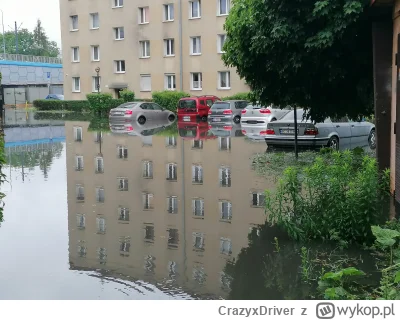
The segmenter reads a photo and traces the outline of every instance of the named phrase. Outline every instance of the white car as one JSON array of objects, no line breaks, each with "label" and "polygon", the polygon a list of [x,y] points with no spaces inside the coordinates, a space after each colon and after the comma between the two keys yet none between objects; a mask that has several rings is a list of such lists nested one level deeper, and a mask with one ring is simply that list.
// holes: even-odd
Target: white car
[{"label": "white car", "polygon": [[252,124],[264,124],[281,119],[284,116],[291,110],[285,109],[273,108],[270,106],[267,107],[259,105],[249,105],[244,109],[242,110],[241,115],[241,123]]}]

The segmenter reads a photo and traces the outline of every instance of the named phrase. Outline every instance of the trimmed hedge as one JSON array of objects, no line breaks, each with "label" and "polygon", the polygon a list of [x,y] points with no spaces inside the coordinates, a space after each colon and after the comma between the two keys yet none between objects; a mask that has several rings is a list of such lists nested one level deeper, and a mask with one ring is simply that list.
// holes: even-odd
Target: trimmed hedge
[{"label": "trimmed hedge", "polygon": [[244,100],[251,101],[251,93],[249,92],[244,92],[242,93],[238,93],[231,96],[225,97],[221,99],[223,100]]},{"label": "trimmed hedge", "polygon": [[186,97],[190,97],[190,94],[189,94],[185,92],[175,91],[170,91],[166,90],[164,91],[157,91],[152,93],[152,97],[154,102],[158,104],[164,108],[168,109],[169,111],[176,112],[178,101],[182,98]]},{"label": "trimmed hedge", "polygon": [[33,101],[33,105],[36,109],[40,111],[59,110],[65,110],[69,111],[80,112],[85,111],[90,109],[89,102],[86,100],[51,100],[39,99]]},{"label": "trimmed hedge", "polygon": [[135,99],[135,93],[132,91],[125,89],[121,91],[120,92],[121,99],[125,100],[123,101],[126,102],[133,102]]}]

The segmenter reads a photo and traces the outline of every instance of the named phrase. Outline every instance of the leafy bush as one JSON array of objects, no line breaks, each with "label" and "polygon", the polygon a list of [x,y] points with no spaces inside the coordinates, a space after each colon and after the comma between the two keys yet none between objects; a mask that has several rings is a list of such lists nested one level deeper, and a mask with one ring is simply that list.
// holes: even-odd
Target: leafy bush
[{"label": "leafy bush", "polygon": [[124,100],[120,98],[121,99],[112,99],[109,105],[109,108],[106,109],[107,112],[111,109],[115,108],[124,103],[126,102]]},{"label": "leafy bush", "polygon": [[223,100],[244,100],[251,101],[251,93],[249,92],[246,92],[242,93],[238,93],[231,96],[228,96],[221,99]]},{"label": "leafy bush", "polygon": [[123,101],[126,102],[133,102],[135,99],[135,93],[132,91],[125,89],[120,92],[121,99],[125,100]]},{"label": "leafy bush", "polygon": [[114,108],[123,103],[124,103],[124,99],[113,99],[112,95],[109,93],[100,93],[102,94],[90,93],[92,94],[87,94],[87,98],[89,102],[90,106],[90,110],[98,114],[103,114],[108,113],[110,109]]},{"label": "leafy bush", "polygon": [[376,159],[357,152],[346,151],[325,153],[316,157],[314,162],[303,167],[288,167],[280,178],[275,192],[266,191],[266,199],[267,219],[269,223],[278,225],[284,228],[292,238],[304,240],[318,239],[339,241],[341,245],[345,246],[349,243],[370,243],[374,239],[370,228],[371,224],[378,224],[386,209],[384,205],[388,199],[389,191],[389,174],[388,170],[380,174],[377,167]]},{"label": "leafy bush", "polygon": [[88,128],[88,131],[91,132],[110,132],[109,121],[108,117],[93,117],[90,121]]},{"label": "leafy bush", "polygon": [[134,99],[135,102],[154,102],[154,100],[152,99]]},{"label": "leafy bush", "polygon": [[89,110],[89,104],[87,100],[51,100],[39,99],[33,101],[33,105],[36,109],[40,111],[61,110],[80,112],[87,110]]},{"label": "leafy bush", "polygon": [[191,96],[190,95],[190,94],[184,92],[174,91],[169,91],[165,90],[167,91],[163,91],[153,92],[152,95],[153,101],[158,104],[164,108],[168,109],[169,111],[176,112],[177,106],[178,101],[182,98]]}]

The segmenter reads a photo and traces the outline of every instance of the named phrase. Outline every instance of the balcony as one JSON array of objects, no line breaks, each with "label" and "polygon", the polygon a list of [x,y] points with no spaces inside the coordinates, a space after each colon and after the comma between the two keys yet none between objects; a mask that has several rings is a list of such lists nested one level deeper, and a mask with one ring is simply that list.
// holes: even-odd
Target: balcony
[{"label": "balcony", "polygon": [[8,54],[0,53],[0,60],[14,61],[27,62],[41,63],[58,64],[62,64],[62,59],[60,58],[41,56],[24,55],[20,54]]}]

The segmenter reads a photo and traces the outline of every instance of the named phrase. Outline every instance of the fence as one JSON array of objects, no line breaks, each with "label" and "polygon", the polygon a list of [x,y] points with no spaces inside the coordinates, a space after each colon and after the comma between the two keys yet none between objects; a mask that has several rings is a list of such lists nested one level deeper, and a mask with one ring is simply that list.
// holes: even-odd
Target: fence
[{"label": "fence", "polygon": [[62,60],[63,59],[54,57],[38,56],[29,55],[15,54],[6,54],[2,53],[1,55],[0,53],[0,60],[14,61],[27,62],[45,63],[54,64],[62,64]]}]

